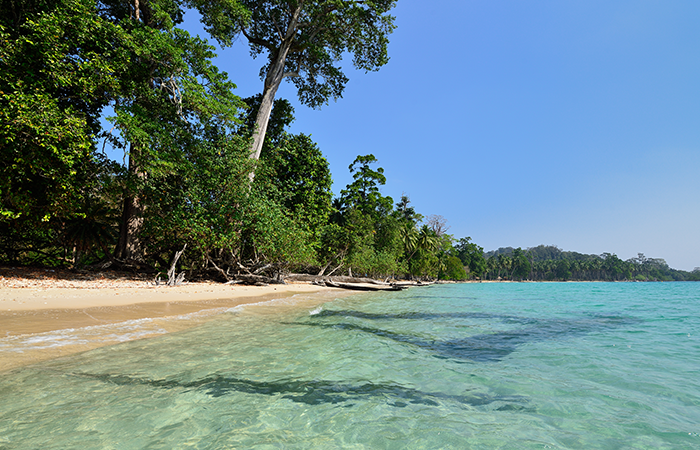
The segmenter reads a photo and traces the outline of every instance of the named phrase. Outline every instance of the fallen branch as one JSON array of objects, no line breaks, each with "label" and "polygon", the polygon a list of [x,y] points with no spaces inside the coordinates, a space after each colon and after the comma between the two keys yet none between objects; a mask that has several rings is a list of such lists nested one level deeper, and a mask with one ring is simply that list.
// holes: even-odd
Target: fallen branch
[{"label": "fallen branch", "polygon": [[290,280],[311,282],[316,281],[323,281],[328,280],[332,282],[356,283],[375,284],[373,285],[387,286],[391,284],[389,283],[374,279],[360,277],[338,276],[322,276],[306,274],[289,274],[285,277]]},{"label": "fallen branch", "polygon": [[390,285],[385,287],[381,287],[373,285],[360,284],[348,283],[337,283],[329,281],[325,281],[325,286],[338,288],[351,290],[366,291],[399,291],[403,290],[407,288],[407,286],[399,285]]},{"label": "fallen branch", "polygon": [[273,278],[265,276],[257,275],[247,275],[241,274],[236,276],[236,280],[244,284],[253,285],[281,284],[286,284],[283,279]]},{"label": "fallen branch", "polygon": [[207,259],[213,266],[216,271],[217,271],[229,282],[231,281],[230,278],[226,272],[218,266],[216,264],[207,254]]}]

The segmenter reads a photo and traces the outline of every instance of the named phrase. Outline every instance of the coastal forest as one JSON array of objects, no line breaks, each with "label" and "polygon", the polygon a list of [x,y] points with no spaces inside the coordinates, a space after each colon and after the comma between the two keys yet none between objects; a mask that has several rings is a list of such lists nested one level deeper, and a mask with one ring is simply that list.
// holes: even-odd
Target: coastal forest
[{"label": "coastal forest", "polygon": [[[314,109],[341,97],[348,80],[339,62],[350,55],[354,67],[367,71],[380,70],[389,60],[387,46],[394,27],[393,0],[354,1],[142,0],[0,0],[0,191],[0,264],[71,268],[78,270],[124,270],[147,274],[178,272],[189,279],[276,281],[292,271],[320,276],[343,275],[384,279],[455,280],[700,280],[700,270],[685,272],[671,269],[662,259],[639,257],[623,261],[613,254],[584,255],[547,246],[501,249],[487,253],[468,237],[455,238],[441,215],[424,216],[415,210],[407,194],[396,200],[380,192],[387,180],[375,154],[359,154],[348,168],[353,180],[335,196],[329,164],[309,134],[289,132],[295,111],[290,102],[276,96],[281,82],[293,83],[301,104]],[[214,46],[181,28],[186,13],[197,10],[207,34],[224,49],[240,38],[249,44],[252,56],[262,56],[260,94],[244,99],[235,94],[235,81],[214,65]],[[122,162],[107,158],[106,147],[126,154]]]}]

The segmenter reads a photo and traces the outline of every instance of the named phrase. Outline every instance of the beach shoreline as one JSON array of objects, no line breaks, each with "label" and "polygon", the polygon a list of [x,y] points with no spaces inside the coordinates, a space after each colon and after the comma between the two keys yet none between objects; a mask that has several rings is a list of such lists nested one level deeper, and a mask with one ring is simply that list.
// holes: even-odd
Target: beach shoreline
[{"label": "beach shoreline", "polygon": [[211,283],[191,283],[175,287],[137,287],[121,286],[117,283],[109,288],[43,287],[12,288],[0,287],[0,336],[7,336],[105,324],[129,320],[180,315],[215,308],[230,308],[241,305],[260,302],[302,294],[311,294],[332,289],[306,283],[260,286],[236,286]]},{"label": "beach shoreline", "polygon": [[[229,285],[211,282],[192,282],[173,287],[157,286],[145,281],[132,279],[68,280],[49,277],[44,279],[13,277],[0,277],[0,372],[46,360],[78,353],[100,347],[184,330],[213,319],[220,314],[240,306],[266,303],[283,300],[280,309],[299,307],[314,307],[331,299],[352,295],[357,293],[302,282],[279,285],[257,286]],[[140,328],[138,333],[114,330]],[[82,336],[87,332],[89,337]]]}]

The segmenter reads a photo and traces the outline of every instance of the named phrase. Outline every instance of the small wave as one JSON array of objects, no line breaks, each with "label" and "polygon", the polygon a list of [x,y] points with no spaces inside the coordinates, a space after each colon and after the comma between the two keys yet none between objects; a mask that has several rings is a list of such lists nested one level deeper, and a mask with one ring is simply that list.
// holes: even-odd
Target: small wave
[{"label": "small wave", "polygon": [[312,316],[320,314],[323,310],[323,308],[324,307],[320,306],[315,309],[311,311],[310,311],[309,315]]},{"label": "small wave", "polygon": [[236,313],[240,312],[249,307],[262,306],[270,306],[276,304],[293,304],[298,301],[299,293],[291,296],[251,303],[247,303],[241,304],[231,308],[226,309],[224,312],[232,312]]},{"label": "small wave", "polygon": [[39,350],[78,345],[88,345],[99,342],[124,342],[154,335],[164,334],[168,331],[155,323],[153,318],[144,318],[115,323],[77,328],[69,328],[33,334],[10,336],[0,339],[0,352],[24,353],[26,351]]},{"label": "small wave", "polygon": [[166,334],[167,330],[146,320],[141,319],[119,323],[79,328],[72,328],[29,335],[11,336],[0,340],[0,352],[24,353],[25,351],[46,349],[78,345],[87,345],[98,342],[125,342],[155,335]]}]

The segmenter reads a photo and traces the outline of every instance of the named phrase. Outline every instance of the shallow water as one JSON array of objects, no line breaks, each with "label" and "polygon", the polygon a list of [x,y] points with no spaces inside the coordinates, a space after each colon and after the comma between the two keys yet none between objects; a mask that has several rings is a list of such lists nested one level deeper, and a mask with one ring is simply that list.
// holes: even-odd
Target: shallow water
[{"label": "shallow water", "polygon": [[[507,283],[429,286],[396,293],[378,293],[332,300],[319,307],[276,302],[235,308],[187,330],[119,344],[0,373],[0,449],[47,448],[168,448],[423,448],[700,449],[700,319],[695,311],[700,304],[699,283]],[[60,339],[82,339],[96,330],[62,330]],[[16,351],[51,341],[7,343],[0,351]],[[142,332],[141,324],[124,324],[123,334]],[[154,327],[168,329],[168,323],[158,322]]]}]

